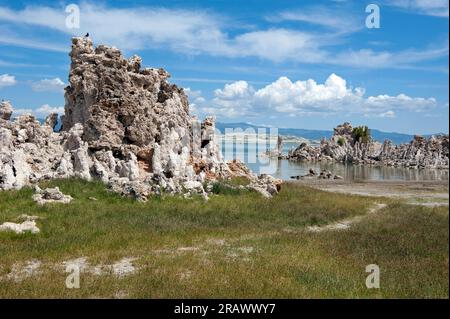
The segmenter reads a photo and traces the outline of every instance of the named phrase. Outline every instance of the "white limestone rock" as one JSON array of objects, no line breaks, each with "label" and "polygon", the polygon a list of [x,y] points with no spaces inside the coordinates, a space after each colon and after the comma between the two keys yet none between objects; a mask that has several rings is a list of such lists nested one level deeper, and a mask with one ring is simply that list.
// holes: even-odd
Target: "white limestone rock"
[{"label": "white limestone rock", "polygon": [[52,130],[55,129],[56,126],[58,121],[58,114],[56,113],[50,113],[46,118],[44,122],[44,125],[49,126]]},{"label": "white limestone rock", "polygon": [[41,190],[37,185],[35,188],[36,193],[33,196],[33,200],[40,205],[44,205],[50,203],[59,203],[66,204],[70,203],[73,199],[70,195],[66,195],[61,192],[58,187],[52,188],[47,188],[43,190]]},{"label": "white limestone rock", "polygon": [[129,179],[127,180],[134,181],[138,179],[140,174],[139,169],[138,163],[137,162],[137,158],[134,154],[130,153],[127,161],[120,161],[117,166],[117,169],[120,177],[125,177]]},{"label": "white limestone rock", "polygon": [[40,230],[37,226],[35,221],[33,220],[27,220],[21,223],[7,222],[0,224],[0,232],[6,231],[10,231],[15,233],[18,234],[22,234],[26,232],[31,232],[29,233],[35,234],[40,232]]},{"label": "white limestone rock", "polygon": [[2,101],[0,104],[0,119],[3,120],[7,121],[10,120],[13,110],[12,106],[9,101]]}]

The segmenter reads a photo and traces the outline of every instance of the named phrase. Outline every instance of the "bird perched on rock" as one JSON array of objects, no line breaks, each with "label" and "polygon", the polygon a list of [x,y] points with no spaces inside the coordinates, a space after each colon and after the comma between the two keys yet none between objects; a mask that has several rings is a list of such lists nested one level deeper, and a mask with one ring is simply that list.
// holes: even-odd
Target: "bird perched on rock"
[{"label": "bird perched on rock", "polygon": [[90,32],[86,33],[85,37],[89,37],[89,33]]}]

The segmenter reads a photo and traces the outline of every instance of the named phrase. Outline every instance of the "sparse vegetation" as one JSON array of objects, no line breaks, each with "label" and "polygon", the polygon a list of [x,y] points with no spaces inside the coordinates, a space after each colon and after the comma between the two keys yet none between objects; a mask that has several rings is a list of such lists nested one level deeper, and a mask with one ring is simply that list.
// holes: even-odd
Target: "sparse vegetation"
[{"label": "sparse vegetation", "polygon": [[344,146],[346,141],[344,137],[339,137],[338,141],[337,142],[339,146]]},{"label": "sparse vegetation", "polygon": [[[239,297],[269,298],[308,297],[316,298],[327,297],[361,298],[382,297],[431,297],[448,298],[448,275],[449,223],[447,206],[432,208],[402,204],[394,200],[328,193],[295,184],[285,184],[280,194],[269,200],[263,199],[258,193],[246,191],[230,194],[220,191],[206,203],[200,198],[186,199],[170,196],[157,197],[145,203],[125,199],[106,191],[101,183],[76,180],[58,180],[41,186],[59,186],[62,191],[75,199],[68,205],[55,204],[39,207],[31,199],[32,189],[0,192],[0,223],[13,220],[22,214],[42,216],[38,223],[42,233],[18,235],[10,233],[0,233],[0,278],[10,272],[14,264],[36,259],[43,262],[39,273],[20,282],[0,280],[0,298],[23,297],[47,298],[112,297],[121,295],[132,298]],[[84,256],[92,263],[112,263],[124,257],[137,257],[136,264],[140,271],[123,278],[106,275],[81,274],[81,289],[66,289],[65,284],[66,273],[56,270],[52,265]],[[366,214],[369,208],[382,200],[389,205],[376,214],[369,215],[348,230],[313,233],[306,231],[307,226],[328,224],[343,219]],[[381,289],[369,289],[365,288],[366,264],[378,263],[381,270]],[[183,246],[193,248],[180,250]]]},{"label": "sparse vegetation", "polygon": [[359,141],[361,143],[369,143],[371,139],[371,134],[370,129],[366,126],[361,126],[353,128],[352,135],[355,141]]}]

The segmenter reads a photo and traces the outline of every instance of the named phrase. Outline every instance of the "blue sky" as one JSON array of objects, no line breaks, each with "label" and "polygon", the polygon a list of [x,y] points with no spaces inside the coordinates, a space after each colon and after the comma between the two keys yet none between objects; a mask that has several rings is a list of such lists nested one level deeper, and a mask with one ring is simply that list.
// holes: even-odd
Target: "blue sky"
[{"label": "blue sky", "polygon": [[[448,53],[448,0],[310,1],[217,0],[213,1],[53,1],[0,1],[0,97],[11,101],[18,112],[34,112],[38,117],[55,110],[61,112],[64,102],[63,88],[67,83],[69,63],[70,36],[90,33],[95,44],[115,45],[127,55],[138,54],[146,67],[164,67],[172,74],[171,81],[185,88],[190,98],[192,112],[200,117],[213,113],[222,122],[249,122],[254,124],[314,129],[330,129],[346,120],[356,125],[363,124],[386,131],[423,134],[448,131],[449,110]],[[380,7],[380,28],[367,29],[365,8],[372,2]],[[80,12],[80,29],[68,28],[65,22],[68,15],[64,9],[71,3],[78,5]]]}]

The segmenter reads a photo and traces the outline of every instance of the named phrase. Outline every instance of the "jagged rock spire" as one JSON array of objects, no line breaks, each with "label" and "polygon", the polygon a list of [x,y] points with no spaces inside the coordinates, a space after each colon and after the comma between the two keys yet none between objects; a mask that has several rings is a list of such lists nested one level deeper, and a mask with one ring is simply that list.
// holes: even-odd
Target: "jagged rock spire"
[{"label": "jagged rock spire", "polygon": [[160,140],[165,131],[176,128],[183,134],[187,134],[190,127],[190,122],[188,98],[181,88],[168,83],[169,73],[162,69],[145,68],[141,69],[142,59],[135,55],[127,60],[117,48],[100,45],[94,48],[92,41],[88,38],[72,38],[72,44],[69,83],[65,95],[66,101],[63,122],[63,130],[69,130],[76,122],[84,125],[84,139],[90,143],[92,147],[114,149],[118,149],[123,145],[130,145],[129,149],[137,154],[138,150]]}]

